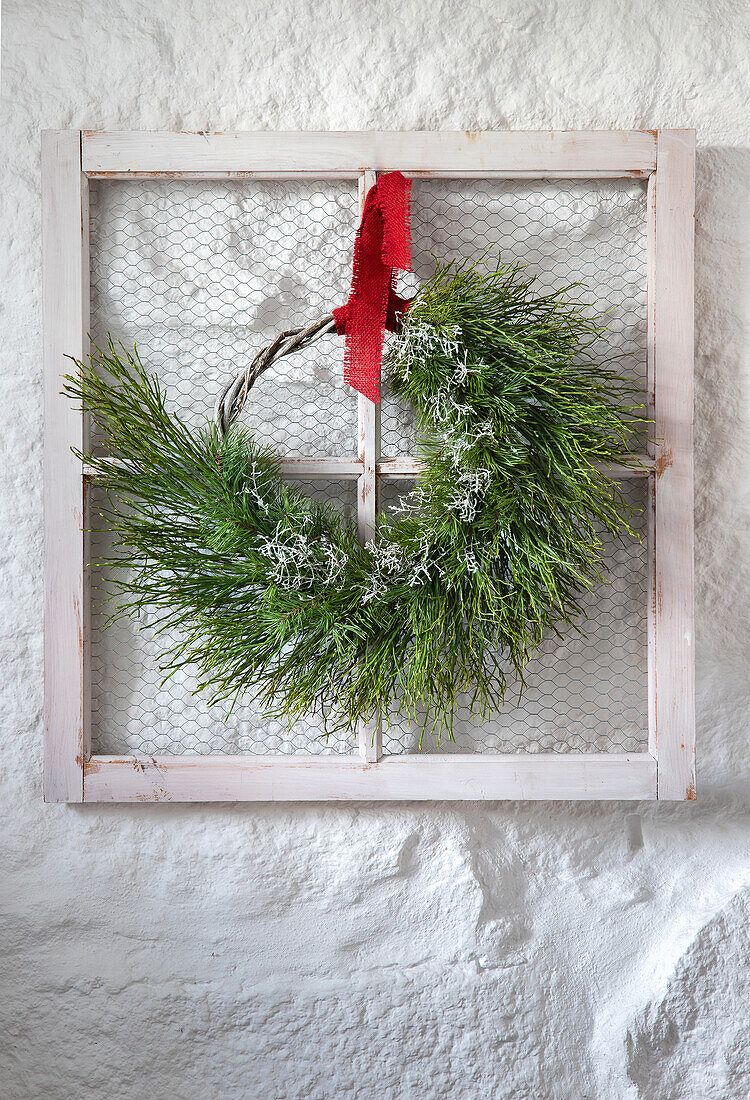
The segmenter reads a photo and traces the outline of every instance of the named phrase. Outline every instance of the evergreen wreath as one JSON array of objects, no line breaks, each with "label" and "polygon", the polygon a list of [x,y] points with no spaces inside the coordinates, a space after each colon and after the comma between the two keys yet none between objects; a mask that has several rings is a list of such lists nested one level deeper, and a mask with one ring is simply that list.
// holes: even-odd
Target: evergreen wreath
[{"label": "evergreen wreath", "polygon": [[[255,377],[275,358],[265,348],[250,371],[225,390],[217,422],[195,432],[168,410],[165,393],[137,355],[110,341],[65,378],[65,393],[81,402],[103,433],[107,454],[84,456],[107,498],[101,513],[118,546],[115,615],[150,610],[156,632],[178,631],[179,642],[168,644],[162,668],[167,676],[186,664],[197,668],[197,686],[212,702],[233,700],[252,689],[269,715],[293,719],[318,710],[329,725],[353,728],[359,718],[406,713],[450,731],[458,693],[468,693],[474,713],[501,707],[509,682],[523,687],[523,668],[546,632],[571,623],[582,610],[580,596],[602,580],[603,532],[621,538],[633,535],[618,485],[601,469],[627,451],[642,420],[632,386],[590,350],[603,329],[562,291],[541,296],[518,265],[448,265],[439,267],[413,300],[383,363],[392,391],[416,409],[423,471],[395,517],[381,517],[375,539],[360,546],[353,522],[283,483],[278,456],[233,421]],[[283,334],[270,348],[293,350],[331,327],[327,319],[300,334]]]}]

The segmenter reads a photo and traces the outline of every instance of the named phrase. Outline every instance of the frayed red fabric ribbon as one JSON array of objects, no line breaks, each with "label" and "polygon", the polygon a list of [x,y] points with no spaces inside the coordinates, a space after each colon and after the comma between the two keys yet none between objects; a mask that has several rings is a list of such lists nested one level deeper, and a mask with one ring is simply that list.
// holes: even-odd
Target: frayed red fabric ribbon
[{"label": "frayed red fabric ribbon", "polygon": [[337,331],[346,338],[344,380],[376,404],[380,401],[380,372],[385,330],[397,332],[401,316],[406,310],[411,300],[399,297],[394,291],[394,270],[411,270],[410,203],[411,182],[398,171],[382,175],[366,194],[361,222],[355,241],[351,290],[347,303],[332,311]]}]

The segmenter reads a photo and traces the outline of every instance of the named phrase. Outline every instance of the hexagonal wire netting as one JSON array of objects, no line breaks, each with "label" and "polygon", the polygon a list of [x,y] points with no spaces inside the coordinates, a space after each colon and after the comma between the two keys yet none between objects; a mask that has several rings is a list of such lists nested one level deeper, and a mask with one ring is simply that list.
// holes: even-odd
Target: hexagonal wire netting
[{"label": "hexagonal wire netting", "polygon": [[[165,646],[176,639],[171,632],[157,637],[149,628],[149,615],[145,612],[138,621],[128,616],[107,622],[111,572],[106,569],[93,571],[91,670],[92,690],[92,743],[96,753],[130,753],[152,755],[183,753],[281,754],[300,753],[326,754],[347,753],[354,750],[354,739],[334,734],[326,737],[322,720],[315,715],[288,728],[283,722],[265,717],[247,695],[227,716],[226,707],[208,706],[204,697],[195,693],[195,673],[189,668],[181,669],[165,682],[160,666]],[[356,521],[356,481],[305,480],[294,481],[308,496],[330,501]],[[101,528],[91,533],[91,560],[110,561],[114,555],[108,535]],[[101,500],[101,490],[93,489],[91,503],[93,512]]]},{"label": "hexagonal wire netting", "polygon": [[[356,182],[160,181],[96,182],[91,195],[91,329],[97,343],[109,333],[127,345],[137,342],[143,360],[158,373],[179,413],[196,425],[210,415],[220,385],[278,331],[319,317],[347,298],[358,206]],[[526,264],[544,288],[584,282],[574,293],[608,315],[609,331],[600,350],[620,356],[621,370],[645,385],[646,309],[646,190],[638,181],[415,181],[412,190],[413,275],[400,281],[407,292],[431,272],[434,258],[478,259],[488,248]],[[396,717],[384,723],[383,752],[444,751],[483,752],[645,751],[647,734],[646,607],[646,546],[633,541],[609,548],[610,580],[588,599],[589,615],[579,632],[547,639],[528,670],[527,689],[520,701],[510,693],[502,710],[479,723],[463,704],[456,713],[453,742],[426,736],[420,748],[418,725]],[[104,626],[111,577],[106,565],[96,571],[92,602],[92,744],[96,753],[350,753],[355,739],[326,733],[315,715],[290,729],[263,717],[247,696],[229,715],[194,694],[190,669],[163,683],[158,666],[163,643],[150,634],[148,623],[123,620]],[[341,456],[356,454],[356,395],[342,383],[342,341],[330,336],[276,365],[256,383],[242,420],[286,455]],[[381,409],[382,457],[409,454],[414,442],[413,418],[384,391]],[[322,495],[354,516],[355,482],[300,482],[309,495]],[[383,478],[380,484],[380,507],[390,509],[409,486]],[[645,482],[625,483],[627,500],[644,509]],[[91,557],[107,560],[106,534],[92,535]],[[637,522],[646,538],[643,514]]]},{"label": "hexagonal wire netting", "polygon": [[[92,334],[98,344],[109,334],[127,346],[137,343],[142,360],[158,374],[176,410],[189,424],[202,424],[211,414],[220,387],[283,329],[311,322],[347,298],[350,276],[350,247],[359,212],[357,182],[244,182],[130,181],[98,183],[92,188],[90,237]],[[354,750],[353,737],[325,736],[322,720],[314,716],[287,730],[283,723],[264,718],[248,697],[229,714],[194,693],[194,677],[189,669],[163,683],[158,664],[168,637],[154,638],[146,620],[137,625],[128,619],[104,626],[111,575],[105,568],[94,573],[91,658],[93,747],[99,753],[346,753]],[[343,381],[343,346],[336,337],[326,337],[297,355],[282,360],[256,382],[242,419],[263,440],[288,455],[350,455],[356,452],[357,397]],[[321,495],[353,514],[356,508],[356,482],[315,481],[299,483],[309,495]],[[92,535],[91,560],[108,556],[105,535]]]}]

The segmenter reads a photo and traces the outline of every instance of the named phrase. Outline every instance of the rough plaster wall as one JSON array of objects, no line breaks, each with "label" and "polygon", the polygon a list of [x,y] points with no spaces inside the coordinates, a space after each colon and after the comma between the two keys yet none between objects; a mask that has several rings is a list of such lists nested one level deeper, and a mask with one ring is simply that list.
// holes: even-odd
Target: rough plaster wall
[{"label": "rough plaster wall", "polygon": [[[0,1091],[4,1097],[311,1097],[716,1098],[748,1096],[748,891],[750,884],[750,686],[750,368],[747,361],[747,29],[733,0],[618,3],[599,0],[381,4],[359,0],[278,4],[224,0],[5,0],[4,14],[3,292],[0,535],[2,542],[2,915],[0,925]],[[209,128],[443,128],[650,127],[697,126],[697,554],[699,802],[691,805],[561,804],[351,807],[43,807],[41,800],[41,532],[39,130],[44,127]]]}]

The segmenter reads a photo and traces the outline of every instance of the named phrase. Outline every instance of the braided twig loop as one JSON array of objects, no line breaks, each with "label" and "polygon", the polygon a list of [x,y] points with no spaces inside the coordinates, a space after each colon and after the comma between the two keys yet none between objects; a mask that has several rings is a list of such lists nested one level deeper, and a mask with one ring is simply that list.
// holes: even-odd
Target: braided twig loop
[{"label": "braided twig loop", "polygon": [[259,376],[269,368],[271,364],[282,357],[302,349],[321,337],[335,331],[335,322],[331,313],[304,328],[288,330],[279,334],[273,342],[262,349],[247,368],[238,374],[227,384],[217,400],[214,413],[214,421],[222,439],[240,414],[250,390]]}]

